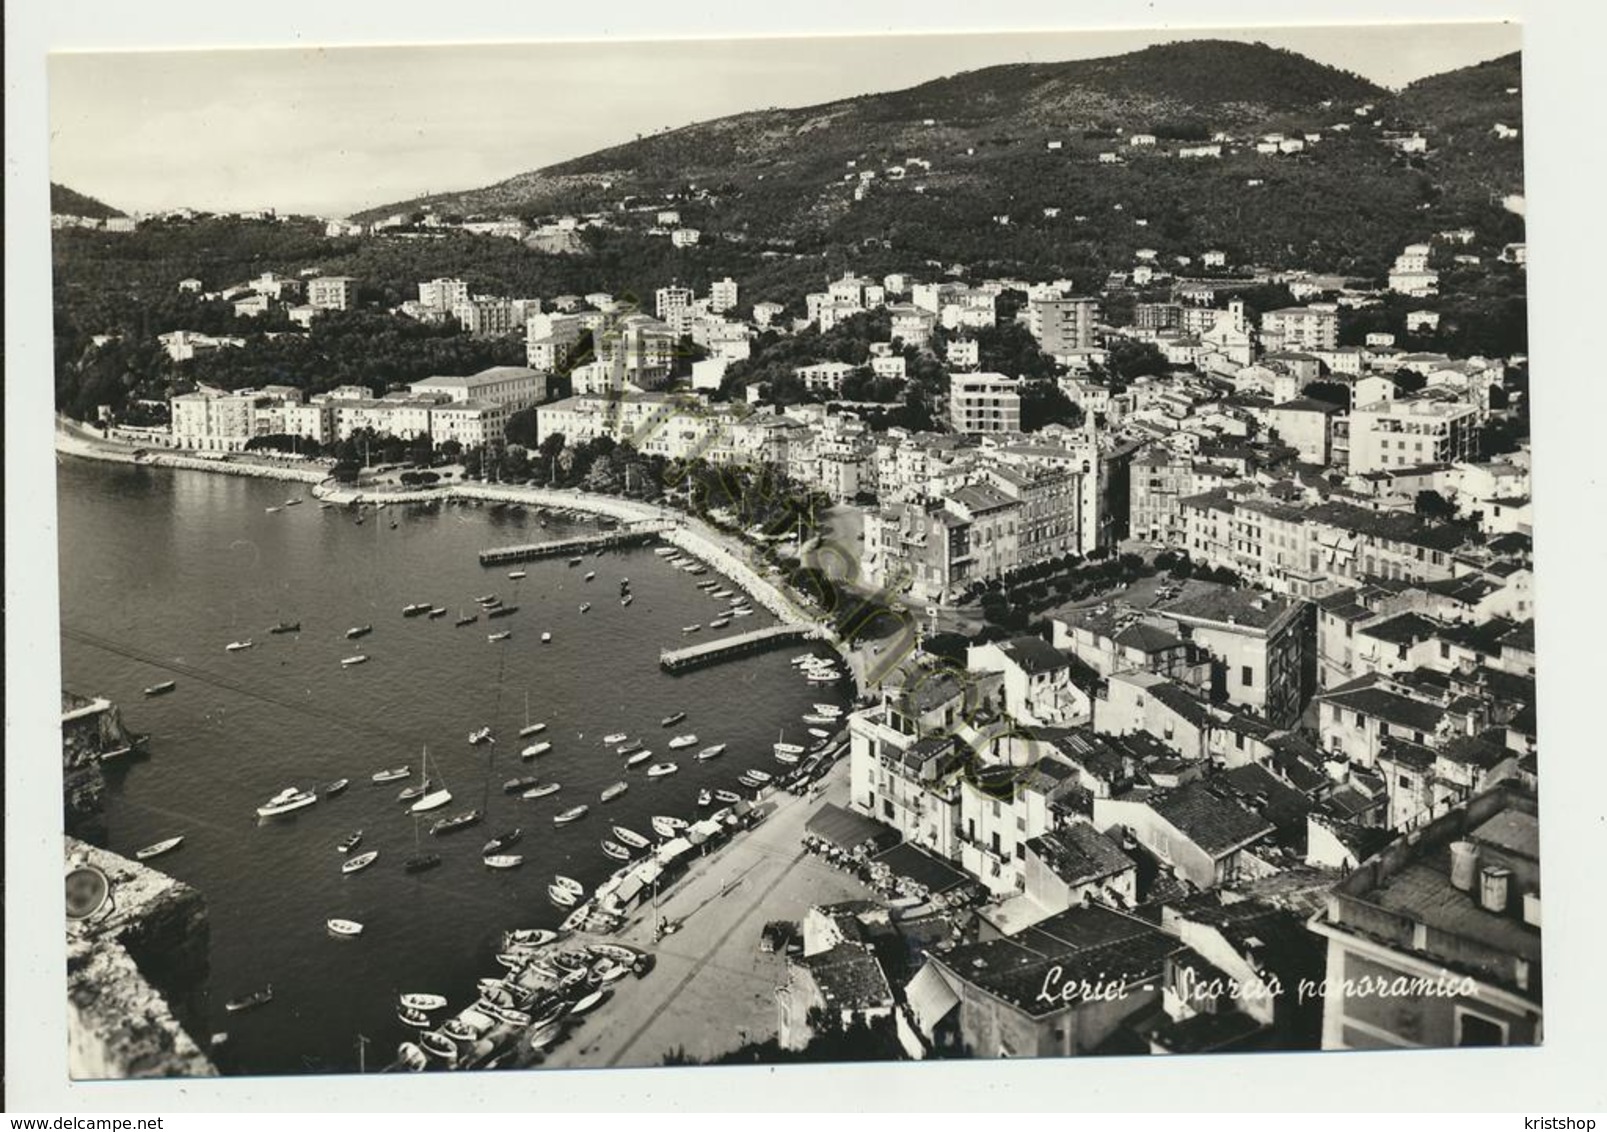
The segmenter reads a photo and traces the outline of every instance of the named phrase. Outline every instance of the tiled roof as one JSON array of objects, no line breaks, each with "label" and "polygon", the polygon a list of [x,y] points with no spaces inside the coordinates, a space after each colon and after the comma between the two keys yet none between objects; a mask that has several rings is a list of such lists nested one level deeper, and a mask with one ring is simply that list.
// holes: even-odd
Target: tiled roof
[{"label": "tiled roof", "polygon": [[1444,715],[1444,710],[1438,706],[1411,699],[1373,684],[1361,685],[1361,681],[1354,681],[1320,697],[1330,703],[1425,733],[1433,733]]},{"label": "tiled roof", "polygon": [[1241,805],[1212,792],[1203,782],[1195,781],[1171,791],[1151,796],[1148,805],[1158,814],[1211,856],[1221,856],[1243,845],[1273,832],[1274,827],[1265,819],[1247,810]]},{"label": "tiled roof", "polygon": [[1068,886],[1077,886],[1115,875],[1135,866],[1135,862],[1090,824],[1075,822],[1027,841],[1027,849],[1037,854],[1057,877]]},{"label": "tiled roof", "polygon": [[843,942],[827,951],[793,961],[810,971],[829,1010],[845,1010],[886,1005],[892,1002],[892,993],[880,964],[867,946],[853,942]]},{"label": "tiled roof", "polygon": [[1067,667],[1069,662],[1066,656],[1040,637],[1032,636],[1023,636],[1001,643],[1001,650],[1026,673],[1031,674],[1054,671]]}]

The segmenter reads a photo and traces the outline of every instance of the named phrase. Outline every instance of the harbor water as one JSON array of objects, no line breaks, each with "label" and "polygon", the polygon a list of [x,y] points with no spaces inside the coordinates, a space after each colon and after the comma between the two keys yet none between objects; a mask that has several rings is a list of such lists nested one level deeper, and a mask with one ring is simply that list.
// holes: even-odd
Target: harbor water
[{"label": "harbor water", "polygon": [[[598,531],[592,519],[446,503],[364,509],[322,508],[298,484],[58,459],[63,686],[120,703],[127,727],[150,735],[149,757],[107,767],[108,846],[122,854],[182,833],[182,847],[152,863],[203,893],[212,926],[208,1023],[228,1035],[218,1057],[231,1072],[354,1071],[360,1034],[369,1038],[368,1067],[385,1064],[410,1031],[394,1018],[397,992],[432,992],[466,1005],[479,978],[502,973],[492,958],[504,928],[557,926],[564,914],[545,893],[557,873],[594,887],[619,865],[600,849],[616,823],[649,837],[654,814],[695,819],[700,788],[731,788],[750,766],[778,774],[772,743],[812,741],[800,719],[814,701],[844,702],[845,689],[806,683],[788,661],[799,645],[673,676],[659,669],[659,650],[705,639],[728,603],[696,588],[718,574],[688,575],[645,548],[482,569],[479,550]],[[374,771],[410,764],[417,782],[424,752],[454,801],[415,823],[396,796],[404,783],[371,784]],[[286,786],[313,788],[346,777],[350,788],[286,817],[259,821],[254,810]],[[489,870],[480,855],[490,836],[518,827],[522,868]],[[343,876],[337,844],[355,830],[380,859],[365,871]],[[537,801],[503,793],[504,780],[532,773],[562,789]],[[513,616],[454,626],[490,592],[519,607]],[[654,757],[629,769],[603,738],[617,732],[646,744]],[[434,818],[483,807],[481,823],[440,837],[428,833]],[[271,983],[275,999],[262,1009],[227,1015],[223,1003]],[[413,876],[402,869],[416,842],[444,858],[441,867]],[[726,635],[775,623],[759,607],[718,632]],[[362,936],[339,940],[325,930],[331,916],[362,922]],[[558,827],[552,817],[578,803],[591,806],[586,818]],[[446,608],[443,618],[402,616],[414,602]],[[673,760],[679,773],[649,779],[647,766]],[[470,731],[491,726],[496,743],[471,746]],[[545,733],[521,740],[528,696],[528,723],[546,723]],[[628,792],[605,804],[599,792],[622,779]],[[520,748],[547,741],[552,751],[525,761]],[[175,691],[147,698],[141,690],[172,678]],[[700,763],[697,749],[725,742],[722,756]],[[696,745],[672,752],[667,741],[687,732]],[[372,624],[372,634],[349,641],[347,628]],[[269,626],[297,622],[301,631],[271,635]],[[660,719],[682,710],[687,719],[667,728]],[[255,647],[230,653],[225,645],[249,639]],[[635,599],[621,606],[622,577]]]}]

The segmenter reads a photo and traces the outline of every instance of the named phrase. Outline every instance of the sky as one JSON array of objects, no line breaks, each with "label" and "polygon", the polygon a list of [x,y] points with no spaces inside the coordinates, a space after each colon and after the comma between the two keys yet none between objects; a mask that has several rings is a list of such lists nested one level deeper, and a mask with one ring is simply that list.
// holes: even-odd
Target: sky
[{"label": "sky", "polygon": [[[222,211],[261,208],[335,216],[435,192],[475,188],[661,129],[754,109],[801,106],[890,89],[1000,63],[1057,61],[1118,54],[1191,36],[1186,31],[1117,31],[633,41],[52,54],[48,62],[51,178],[129,212],[186,206]],[[1521,35],[1515,24],[1481,23],[1213,30],[1202,35],[1283,46],[1391,87],[1518,50]]]}]

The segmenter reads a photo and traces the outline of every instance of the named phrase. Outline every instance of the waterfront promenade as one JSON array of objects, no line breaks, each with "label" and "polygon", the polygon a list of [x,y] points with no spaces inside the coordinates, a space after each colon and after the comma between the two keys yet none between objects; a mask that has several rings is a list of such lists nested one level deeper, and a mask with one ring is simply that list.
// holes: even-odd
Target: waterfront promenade
[{"label": "waterfront promenade", "polygon": [[759,951],[761,929],[771,920],[801,921],[810,906],[871,895],[858,879],[801,850],[801,840],[807,820],[825,800],[848,803],[848,763],[844,759],[823,780],[824,792],[811,799],[780,792],[763,803],[774,809],[763,822],[692,865],[687,875],[661,900],[658,914],[683,926],[657,944],[653,940],[654,913],[650,905],[616,938],[655,955],[655,968],[643,979],[630,984],[580,1026],[543,1064],[553,1067],[654,1066],[675,1049],[698,1061],[707,1061],[752,1041],[761,1042],[775,1035],[778,1017],[773,991],[787,979],[784,956]]}]

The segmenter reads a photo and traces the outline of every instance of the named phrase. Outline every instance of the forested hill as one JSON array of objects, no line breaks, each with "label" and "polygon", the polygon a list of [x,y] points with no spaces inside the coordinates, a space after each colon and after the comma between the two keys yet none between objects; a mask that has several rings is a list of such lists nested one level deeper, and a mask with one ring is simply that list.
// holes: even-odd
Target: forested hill
[{"label": "forested hill", "polygon": [[126,214],[92,197],[80,193],[64,185],[50,182],[50,201],[52,214],[77,216],[95,218],[121,217]]},{"label": "forested hill", "polygon": [[[363,219],[429,207],[446,216],[541,216],[674,202],[684,225],[700,228],[707,239],[839,258],[873,246],[913,259],[1036,274],[1095,275],[1145,246],[1171,256],[1218,246],[1243,260],[1379,277],[1402,245],[1443,227],[1471,226],[1495,240],[1521,239],[1521,223],[1500,213],[1501,196],[1522,191],[1521,146],[1492,135],[1493,122],[1519,115],[1515,56],[1425,80],[1398,94],[1290,51],[1254,44],[1192,40],[1102,59],[992,67],[907,88],[804,108],[755,111],[652,135],[483,188],[373,209]],[[1254,146],[1266,134],[1320,138],[1300,153],[1267,155]],[[1184,158],[1177,149],[1226,138],[1221,158]],[[1403,152],[1388,139],[1418,130],[1428,138],[1427,153]],[[1130,145],[1134,133],[1155,135],[1153,148]],[[1461,89],[1478,93],[1471,109],[1458,98]]]}]

